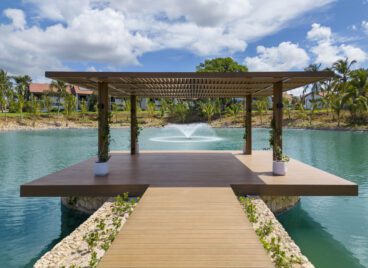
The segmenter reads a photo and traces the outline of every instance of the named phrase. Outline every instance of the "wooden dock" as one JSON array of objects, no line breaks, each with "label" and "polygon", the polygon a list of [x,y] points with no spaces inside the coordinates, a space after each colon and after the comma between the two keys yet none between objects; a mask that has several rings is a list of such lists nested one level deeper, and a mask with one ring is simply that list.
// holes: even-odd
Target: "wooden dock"
[{"label": "wooden dock", "polygon": [[109,162],[110,172],[107,177],[95,177],[93,173],[93,165],[96,159],[93,158],[48,175],[44,177],[22,185],[20,191],[21,196],[115,196],[124,192],[128,192],[134,196],[142,195],[149,186],[156,187],[232,187],[237,194],[270,195],[309,195],[313,196],[324,195],[358,195],[358,186],[354,183],[293,159],[288,164],[288,171],[286,176],[272,176],[272,151],[254,151],[252,155],[244,155],[236,151],[146,151],[133,156],[126,152],[114,152]]},{"label": "wooden dock", "polygon": [[237,267],[241,268],[252,267],[274,267],[269,257],[263,248],[234,193],[230,187],[202,187],[198,188],[186,187],[170,187],[166,188],[156,187],[149,187],[134,211],[99,264],[100,268],[128,267],[132,268],[145,267],[173,268],[178,267]]}]

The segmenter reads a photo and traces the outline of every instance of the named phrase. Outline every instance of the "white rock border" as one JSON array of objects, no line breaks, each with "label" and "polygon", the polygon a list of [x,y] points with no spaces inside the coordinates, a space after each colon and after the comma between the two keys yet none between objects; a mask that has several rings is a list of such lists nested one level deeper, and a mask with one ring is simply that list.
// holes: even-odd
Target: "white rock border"
[{"label": "white rock border", "polygon": [[[255,231],[262,225],[271,221],[272,225],[272,230],[270,234],[265,239],[269,244],[272,238],[280,239],[280,246],[281,250],[285,252],[287,257],[293,256],[301,262],[299,263],[292,263],[291,266],[293,268],[314,268],[314,265],[309,261],[307,257],[303,255],[300,249],[292,239],[277,219],[274,214],[266,204],[260,197],[256,196],[251,196],[253,197],[248,197],[255,206],[255,214],[257,218],[257,222],[251,223],[253,228]],[[272,261],[275,262],[271,252],[268,253]],[[277,268],[278,266],[275,264]]]},{"label": "white rock border", "polygon": [[[104,230],[112,229],[113,230],[120,231],[129,216],[129,213],[125,213],[124,215],[119,217],[121,220],[121,225],[116,229],[113,223],[113,219],[117,216],[113,214],[114,198],[110,198],[94,213],[83,223],[70,234],[57,244],[48,252],[41,257],[34,265],[35,268],[56,267],[91,267],[89,263],[92,256],[92,252],[89,248],[87,243],[84,238],[87,235],[98,230],[98,224],[101,219],[104,219],[105,226]],[[97,253],[96,259],[99,261],[106,252],[101,247],[104,242],[105,241],[99,240],[93,250]]]}]

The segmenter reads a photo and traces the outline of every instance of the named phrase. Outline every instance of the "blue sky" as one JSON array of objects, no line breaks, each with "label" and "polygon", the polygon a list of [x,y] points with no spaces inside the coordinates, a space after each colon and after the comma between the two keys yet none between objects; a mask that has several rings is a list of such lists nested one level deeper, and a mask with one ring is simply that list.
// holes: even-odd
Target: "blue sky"
[{"label": "blue sky", "polygon": [[356,67],[368,67],[368,0],[343,0],[339,1],[327,0],[257,0],[190,0],[186,1],[172,0],[159,0],[155,1],[143,0],[57,0],[53,1],[33,0],[16,1],[2,0],[0,4],[0,68],[7,70],[11,74],[30,74],[34,81],[43,81],[45,70],[150,71],[193,71],[199,63],[209,58],[230,56],[240,63],[245,64],[253,71],[292,70],[301,70],[311,63],[321,63],[327,67],[337,59],[347,57],[358,60]]}]

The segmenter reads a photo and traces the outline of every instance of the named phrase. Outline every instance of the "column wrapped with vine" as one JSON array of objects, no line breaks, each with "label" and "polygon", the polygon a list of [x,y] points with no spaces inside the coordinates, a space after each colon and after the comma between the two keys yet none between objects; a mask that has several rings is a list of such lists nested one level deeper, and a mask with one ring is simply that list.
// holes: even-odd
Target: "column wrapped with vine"
[{"label": "column wrapped with vine", "polygon": [[[111,112],[108,112],[108,120],[102,127],[102,134],[101,132],[102,138],[102,144],[103,144],[102,148],[99,148],[98,155],[98,162],[103,163],[101,162],[106,162],[108,161],[110,157],[109,152],[109,147],[111,138],[110,133],[110,127],[108,122],[110,121],[111,117]],[[102,116],[101,114],[98,116]]]},{"label": "column wrapped with vine", "polygon": [[271,121],[271,126],[269,140],[269,144],[271,148],[272,150],[273,148],[273,159],[276,161],[282,161],[287,162],[289,161],[289,157],[286,155],[284,155],[281,147],[275,144],[275,140],[278,136],[281,142],[282,137],[280,132],[276,130],[274,116]]}]

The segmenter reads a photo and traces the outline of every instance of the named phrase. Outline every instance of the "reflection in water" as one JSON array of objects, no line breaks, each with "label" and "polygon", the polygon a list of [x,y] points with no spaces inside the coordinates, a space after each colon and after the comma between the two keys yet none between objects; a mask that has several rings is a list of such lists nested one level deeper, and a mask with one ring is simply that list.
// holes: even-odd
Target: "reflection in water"
[{"label": "reflection in water", "polygon": [[29,261],[30,262],[23,267],[29,268],[33,267],[34,263],[42,256],[51,249],[65,237],[69,235],[72,232],[82,223],[89,217],[89,215],[84,213],[73,210],[66,207],[60,203],[61,217],[61,227],[60,236],[53,240],[47,245],[42,250],[39,254]]},{"label": "reflection in water", "polygon": [[302,208],[303,198],[294,208],[278,216],[278,220],[285,226],[287,226],[288,233],[301,249],[304,255],[306,255],[310,261],[318,267],[328,268],[347,267],[364,267],[341,242],[337,241],[321,224],[317,222]]}]

